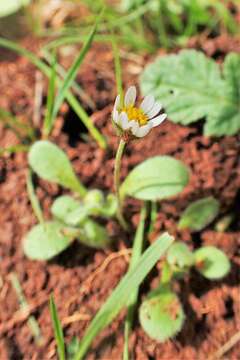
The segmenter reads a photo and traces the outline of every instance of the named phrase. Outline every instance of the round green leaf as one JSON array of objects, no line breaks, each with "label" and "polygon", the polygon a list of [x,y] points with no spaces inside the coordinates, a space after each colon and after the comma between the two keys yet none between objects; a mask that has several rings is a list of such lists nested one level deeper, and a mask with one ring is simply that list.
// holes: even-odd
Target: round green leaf
[{"label": "round green leaf", "polygon": [[180,302],[176,294],[168,290],[163,289],[157,294],[150,297],[143,302],[140,308],[140,322],[142,327],[149,337],[160,342],[163,342],[172,337],[176,335],[182,328],[185,316]]},{"label": "round green leaf", "polygon": [[167,198],[175,195],[182,191],[188,182],[189,174],[188,170],[183,163],[169,156],[157,156],[146,160],[133,169],[126,178],[120,189],[120,193],[122,197],[127,195],[142,200],[158,200]]},{"label": "round green leaf", "polygon": [[183,229],[187,228],[193,231],[199,231],[203,229],[215,219],[219,212],[219,201],[212,197],[208,197],[203,199],[198,200],[190,204],[185,210],[182,215],[178,225],[178,229]]},{"label": "round green leaf", "polygon": [[23,243],[23,247],[25,255],[31,259],[38,260],[48,260],[59,254],[69,246],[73,237],[70,237],[64,234],[64,225],[60,223],[56,222],[45,222],[47,223],[35,225],[28,233],[25,238]]},{"label": "round green leaf", "polygon": [[30,150],[28,158],[30,165],[37,175],[46,180],[53,182],[77,192],[82,196],[86,194],[86,190],[83,186],[79,181],[75,174],[71,165],[66,155],[59,147],[52,143],[48,141],[38,141],[33,144]]},{"label": "round green leaf", "polygon": [[195,265],[198,271],[204,276],[209,279],[218,279],[224,277],[230,270],[230,262],[228,258],[224,253],[224,252],[215,247],[211,246],[207,246],[199,249],[194,252],[195,261]]},{"label": "round green leaf", "polygon": [[187,245],[182,242],[174,242],[170,247],[167,253],[167,260],[169,264],[173,267],[177,267],[181,269],[192,266],[194,262],[194,256],[192,252],[190,250]]}]

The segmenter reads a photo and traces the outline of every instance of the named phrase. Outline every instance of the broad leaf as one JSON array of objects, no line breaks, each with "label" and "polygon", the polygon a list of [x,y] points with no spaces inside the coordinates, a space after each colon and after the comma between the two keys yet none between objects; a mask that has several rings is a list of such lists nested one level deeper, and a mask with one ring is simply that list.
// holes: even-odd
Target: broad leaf
[{"label": "broad leaf", "polygon": [[69,246],[74,237],[64,233],[64,225],[60,223],[51,221],[53,222],[48,222],[34,226],[26,236],[23,243],[23,247],[25,255],[30,258],[36,260],[48,260],[59,254]]},{"label": "broad leaf", "polygon": [[206,246],[199,249],[194,252],[195,260],[195,265],[198,271],[204,276],[209,279],[219,279],[227,275],[230,270],[231,265],[229,260],[225,253],[219,249],[213,246]]},{"label": "broad leaf", "polygon": [[205,126],[205,131],[206,135],[232,135],[238,133],[240,128],[240,55],[232,53],[225,58],[223,73],[225,80],[225,85],[224,95],[225,101],[220,102],[216,112],[212,114]]},{"label": "broad leaf", "polygon": [[203,53],[193,50],[183,50],[177,55],[169,55],[159,58],[153,63],[147,66],[141,78],[141,89],[144,94],[153,94],[165,107],[170,119],[175,122],[186,125],[206,117],[204,132],[207,135],[216,135],[218,136],[226,134],[230,135],[238,132],[240,128],[240,112],[239,108],[240,100],[239,92],[240,74],[239,66],[240,62],[240,56],[236,54],[229,54],[225,61],[223,76],[221,74],[219,66],[213,60],[206,57]]},{"label": "broad leaf", "polygon": [[187,228],[193,231],[199,231],[203,229],[215,219],[218,214],[219,210],[219,201],[212,197],[208,197],[196,201],[190,204],[185,210],[182,215],[178,225],[178,229],[183,229]]},{"label": "broad leaf", "polygon": [[160,342],[163,342],[176,335],[182,328],[184,321],[185,317],[183,309],[181,304],[176,294],[168,289],[162,286],[157,290],[152,292],[149,296],[141,305],[139,312],[139,316],[141,325],[149,337]]},{"label": "broad leaf", "polygon": [[48,141],[37,141],[31,148],[29,154],[29,162],[32,168],[38,175],[44,179],[61,185],[74,191],[79,193],[81,196],[85,195],[86,190],[85,189],[76,176],[70,163],[67,157],[63,151],[59,147],[52,143]]},{"label": "broad leaf", "polygon": [[131,171],[122,184],[120,190],[121,196],[123,197],[127,195],[138,199],[147,200],[157,200],[164,199],[177,194],[182,191],[187,184],[189,175],[188,170],[183,163],[169,156],[157,156],[146,160],[137,166]]}]

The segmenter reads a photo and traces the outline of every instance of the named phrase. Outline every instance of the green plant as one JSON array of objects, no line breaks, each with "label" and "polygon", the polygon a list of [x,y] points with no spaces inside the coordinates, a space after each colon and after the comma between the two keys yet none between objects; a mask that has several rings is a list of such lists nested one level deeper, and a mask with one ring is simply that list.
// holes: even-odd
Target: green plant
[{"label": "green plant", "polygon": [[220,206],[219,201],[212,197],[206,197],[208,198],[203,198],[192,203],[186,208],[181,216],[178,226],[179,229],[189,229],[192,231],[200,231],[213,221],[217,216],[219,212],[219,208]]},{"label": "green plant", "polygon": [[193,50],[183,50],[177,55],[169,55],[158,58],[155,62],[147,66],[140,80],[141,88],[144,94],[151,92],[155,95],[157,99],[161,99],[163,105],[168,113],[169,118],[174,122],[184,125],[188,125],[201,119],[205,119],[204,130],[204,134],[208,136],[212,136],[233,135],[238,133],[240,128],[240,98],[239,94],[240,78],[240,55],[233,53],[227,55],[223,65],[223,71],[221,74],[219,66],[213,60],[206,57],[203,53]]},{"label": "green plant", "polygon": [[[60,76],[56,76],[55,82],[54,80],[54,74],[53,67],[49,66],[43,61],[36,56],[31,52],[25,49],[18,45],[14,42],[0,37],[0,47],[2,47],[15,52],[25,57],[31,61],[40,71],[50,79],[50,82],[48,98],[49,99],[46,117],[44,123],[43,130],[44,136],[48,135],[50,130],[52,126],[52,119],[51,119],[53,108],[53,97],[54,93],[53,88],[53,83],[55,83],[59,86],[64,86],[64,91],[66,99],[69,103],[80,119],[86,127],[91,135],[97,142],[101,148],[106,148],[107,144],[105,139],[93,124],[91,120],[77,99],[72,93],[68,88],[73,80],[71,77],[70,81],[66,74],[64,81]],[[85,45],[89,47],[89,41],[92,41],[91,34],[87,37]],[[85,53],[86,47],[84,47],[82,51]],[[79,56],[76,61],[79,61],[79,58],[82,53]],[[72,69],[71,67],[69,71]]]},{"label": "green plant", "polygon": [[57,255],[68,247],[76,237],[82,243],[89,246],[99,248],[107,246],[110,241],[106,229],[95,220],[96,217],[106,218],[114,216],[116,212],[116,200],[113,194],[109,194],[106,198],[101,191],[96,189],[87,191],[76,175],[65,153],[55,145],[48,141],[44,140],[33,143],[28,156],[30,165],[33,171],[40,177],[48,181],[59,184],[63,187],[72,191],[76,194],[76,197],[65,195],[56,198],[51,208],[53,220],[49,221],[45,221],[38,201],[35,195],[30,175],[28,178],[28,191],[34,211],[38,219],[39,224],[33,227],[26,236],[23,244],[25,254],[32,259],[47,260]]},{"label": "green plant", "polygon": [[217,248],[212,246],[205,246],[193,252],[182,242],[174,242],[169,248],[164,262],[162,268],[162,274],[159,287],[151,292],[140,306],[139,315],[141,325],[146,333],[152,338],[161,342],[173,337],[181,330],[184,323],[185,316],[183,308],[179,299],[172,288],[173,281],[182,277],[190,271],[191,267],[195,267],[205,278],[212,280],[216,280],[226,276],[230,269],[230,263],[224,252]]}]

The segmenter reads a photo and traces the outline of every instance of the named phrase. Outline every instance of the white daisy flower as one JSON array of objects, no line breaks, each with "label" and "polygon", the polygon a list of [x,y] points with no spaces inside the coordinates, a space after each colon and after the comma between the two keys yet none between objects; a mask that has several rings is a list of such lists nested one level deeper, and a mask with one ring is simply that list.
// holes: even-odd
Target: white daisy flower
[{"label": "white daisy flower", "polygon": [[133,137],[141,138],[147,135],[153,127],[155,127],[159,125],[165,120],[167,116],[165,113],[158,115],[163,106],[160,103],[156,102],[153,96],[149,95],[144,98],[139,108],[135,106],[136,96],[136,86],[130,86],[125,94],[124,103],[121,107],[120,100],[120,95],[117,96],[115,102],[112,114],[113,121],[122,132],[126,135],[133,135]]}]

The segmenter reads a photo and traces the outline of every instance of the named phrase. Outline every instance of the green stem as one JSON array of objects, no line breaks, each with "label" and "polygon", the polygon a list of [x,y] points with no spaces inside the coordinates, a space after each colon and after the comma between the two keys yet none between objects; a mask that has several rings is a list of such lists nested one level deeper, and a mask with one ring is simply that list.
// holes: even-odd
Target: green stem
[{"label": "green stem", "polygon": [[120,176],[121,162],[124,150],[126,144],[124,140],[122,139],[121,139],[119,144],[118,149],[116,154],[114,172],[114,185],[118,203],[117,217],[121,225],[125,230],[127,229],[127,225],[124,218],[122,214],[122,205],[120,195]]}]

